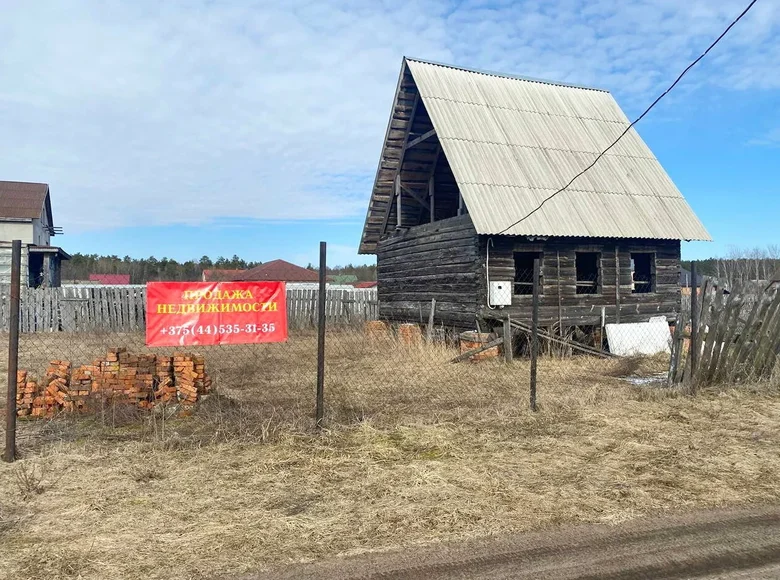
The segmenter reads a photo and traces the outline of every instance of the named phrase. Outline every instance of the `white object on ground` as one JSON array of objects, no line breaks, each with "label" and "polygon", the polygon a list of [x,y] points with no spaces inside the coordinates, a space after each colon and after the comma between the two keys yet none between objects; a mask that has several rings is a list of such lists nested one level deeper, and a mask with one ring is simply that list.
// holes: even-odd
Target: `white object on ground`
[{"label": "white object on ground", "polygon": [[668,323],[665,317],[655,317],[644,323],[606,324],[605,328],[610,352],[616,355],[621,356],[651,355],[671,352],[671,335]]}]

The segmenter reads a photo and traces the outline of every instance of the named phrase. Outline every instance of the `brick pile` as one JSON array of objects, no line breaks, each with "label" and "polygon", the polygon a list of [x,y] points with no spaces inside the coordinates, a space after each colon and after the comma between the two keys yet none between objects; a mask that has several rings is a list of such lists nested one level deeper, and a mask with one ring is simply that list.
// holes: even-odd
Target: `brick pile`
[{"label": "brick pile", "polygon": [[205,374],[205,359],[201,356],[174,355],[173,360],[174,381],[180,395],[180,400],[184,406],[194,406],[200,396],[210,393],[211,383],[211,379]]},{"label": "brick pile", "polygon": [[206,371],[204,356],[178,353],[172,357],[151,355],[132,355],[125,348],[110,349],[106,356],[89,364],[73,368],[70,361],[55,360],[50,363],[42,383],[37,382],[28,370],[19,371],[17,378],[17,416],[50,417],[60,410],[71,412],[87,412],[107,402],[125,404],[148,410],[159,404],[180,404],[183,409],[189,410],[205,395],[211,391],[211,380]]},{"label": "brick pile", "polygon": [[[29,376],[27,370],[21,370],[17,372],[17,393],[16,397],[17,413],[20,416],[28,416],[33,415],[33,408],[37,409],[42,407],[42,401],[35,399],[40,395],[38,384],[33,377]],[[40,415],[37,410],[35,416]]]},{"label": "brick pile", "polygon": [[156,362],[155,370],[156,384],[153,394],[155,402],[164,404],[174,402],[178,400],[178,390],[175,384],[175,379],[173,371],[173,357],[158,356]]}]

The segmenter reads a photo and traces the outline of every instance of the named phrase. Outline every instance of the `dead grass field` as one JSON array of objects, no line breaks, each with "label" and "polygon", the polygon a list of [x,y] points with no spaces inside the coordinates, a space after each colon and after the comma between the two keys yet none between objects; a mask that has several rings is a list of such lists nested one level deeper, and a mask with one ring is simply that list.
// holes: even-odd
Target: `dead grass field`
[{"label": "dead grass field", "polygon": [[[443,348],[404,348],[392,342],[370,342],[361,334],[339,333],[329,337],[327,394],[329,424],[322,434],[312,432],[314,336],[294,336],[288,344],[205,353],[221,395],[209,398],[192,418],[172,419],[153,414],[134,418],[113,408],[96,417],[20,424],[21,461],[0,468],[0,578],[209,578],[222,574],[229,576],[276,563],[584,522],[619,522],[642,515],[700,507],[780,501],[780,390],[776,382],[760,386],[708,390],[693,399],[666,388],[633,386],[619,377],[630,374],[646,376],[663,370],[663,360],[544,359],[540,365],[538,414],[527,411],[527,361],[449,365],[453,351]],[[25,350],[25,365],[121,345],[58,336],[37,350]]]}]

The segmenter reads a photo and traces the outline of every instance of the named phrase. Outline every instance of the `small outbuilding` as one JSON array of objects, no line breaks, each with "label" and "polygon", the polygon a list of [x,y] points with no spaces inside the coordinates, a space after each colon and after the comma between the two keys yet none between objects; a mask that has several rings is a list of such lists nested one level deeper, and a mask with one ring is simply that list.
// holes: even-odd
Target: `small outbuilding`
[{"label": "small outbuilding", "polygon": [[[427,319],[432,298],[436,300],[435,321],[459,329],[473,329],[476,321],[511,316],[515,319],[531,319],[534,259],[541,261],[540,321],[546,326],[565,327],[595,325],[605,322],[640,322],[656,316],[673,316],[680,308],[680,241],[709,240],[710,236],[652,152],[633,128],[609,91],[454,67],[404,58],[361,240],[359,253],[376,255],[380,318],[417,321]],[[585,173],[581,173],[624,132],[624,136]],[[564,192],[555,193],[577,176]]]}]

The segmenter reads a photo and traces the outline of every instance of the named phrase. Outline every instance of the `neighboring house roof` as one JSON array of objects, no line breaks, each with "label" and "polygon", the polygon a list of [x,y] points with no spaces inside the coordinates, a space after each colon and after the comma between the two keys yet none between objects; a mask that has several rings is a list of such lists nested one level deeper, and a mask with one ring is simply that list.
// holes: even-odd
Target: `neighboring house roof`
[{"label": "neighboring house roof", "polygon": [[229,281],[242,274],[247,271],[242,269],[203,269],[203,282],[216,281]]},{"label": "neighboring house roof", "polygon": [[30,220],[40,218],[42,214],[46,212],[49,225],[53,227],[53,221],[48,184],[5,181],[0,181],[0,219],[6,218]]},{"label": "neighboring house roof", "polygon": [[296,265],[283,260],[275,260],[263,264],[240,274],[233,278],[235,281],[260,281],[264,280],[273,281],[302,282],[314,282],[318,281],[319,277],[317,272]]},{"label": "neighboring house roof", "polygon": [[126,274],[89,274],[89,282],[95,282],[106,285],[130,285],[130,275]]},{"label": "neighboring house roof", "polygon": [[360,282],[356,284],[355,283],[355,288],[360,289],[368,289],[377,287],[377,282],[375,281],[363,281],[365,282]]},{"label": "neighboring house roof", "polygon": [[[427,113],[478,234],[497,234],[527,215],[596,159],[630,124],[610,92],[470,70],[405,58],[360,246],[360,253],[372,253],[381,236],[384,213],[392,211],[394,179],[416,93]],[[633,128],[590,169],[563,192],[552,198],[539,210],[503,233],[507,235],[524,235],[697,240],[711,240],[708,233],[639,134]]]}]

